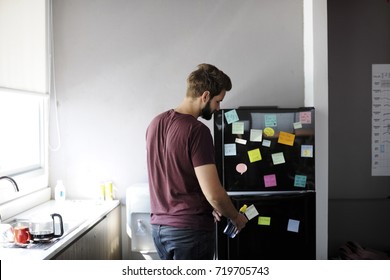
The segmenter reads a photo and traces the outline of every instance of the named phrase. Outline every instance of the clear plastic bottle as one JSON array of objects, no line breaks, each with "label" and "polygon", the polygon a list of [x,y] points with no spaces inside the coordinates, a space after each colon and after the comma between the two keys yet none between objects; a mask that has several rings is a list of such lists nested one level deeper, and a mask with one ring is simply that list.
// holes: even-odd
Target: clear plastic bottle
[{"label": "clear plastic bottle", "polygon": [[65,187],[62,180],[57,180],[57,183],[55,187],[55,200],[58,201],[64,201],[66,196],[66,192]]},{"label": "clear plastic bottle", "polygon": [[[234,238],[237,234],[236,232],[236,228],[230,219],[229,218],[227,225],[224,230],[223,233],[229,236],[230,238]],[[240,209],[239,212],[242,214],[244,214],[246,210],[247,206],[245,203]]]}]

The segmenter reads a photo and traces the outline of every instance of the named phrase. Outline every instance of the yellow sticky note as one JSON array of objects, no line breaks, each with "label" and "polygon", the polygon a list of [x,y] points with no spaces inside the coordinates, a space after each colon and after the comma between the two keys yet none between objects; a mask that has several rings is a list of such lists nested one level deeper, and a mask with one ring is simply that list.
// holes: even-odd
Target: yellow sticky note
[{"label": "yellow sticky note", "polygon": [[295,138],[295,135],[293,134],[281,131],[279,134],[278,143],[287,145],[292,146],[293,146]]},{"label": "yellow sticky note", "polygon": [[275,132],[274,129],[273,129],[270,127],[266,127],[263,132],[264,132],[265,135],[270,137],[274,135]]},{"label": "yellow sticky note", "polygon": [[260,216],[258,218],[258,225],[263,225],[270,226],[271,218],[272,217],[268,217]]},{"label": "yellow sticky note", "polygon": [[249,159],[251,163],[262,160],[261,153],[260,154],[260,149],[258,148],[253,150],[248,151],[248,153]]}]

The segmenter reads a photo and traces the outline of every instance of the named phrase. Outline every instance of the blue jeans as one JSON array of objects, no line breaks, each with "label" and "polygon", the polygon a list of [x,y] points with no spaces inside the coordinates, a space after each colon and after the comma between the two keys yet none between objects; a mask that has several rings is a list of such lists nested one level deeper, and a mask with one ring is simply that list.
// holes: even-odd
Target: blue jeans
[{"label": "blue jeans", "polygon": [[215,246],[215,232],[213,231],[197,230],[160,225],[152,225],[152,233],[155,246],[159,255],[160,259],[165,260],[211,260],[214,258]]}]

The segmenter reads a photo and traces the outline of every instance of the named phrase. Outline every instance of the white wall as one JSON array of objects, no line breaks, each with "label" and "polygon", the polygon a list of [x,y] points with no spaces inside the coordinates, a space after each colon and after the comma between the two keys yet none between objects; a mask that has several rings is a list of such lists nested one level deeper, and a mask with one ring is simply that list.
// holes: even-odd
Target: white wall
[{"label": "white wall", "polygon": [[305,2],[312,1],[313,25],[313,58],[312,73],[307,73],[309,77],[312,77],[312,91],[313,89],[312,100],[313,104],[316,109],[316,176],[316,243],[317,259],[327,259],[328,255],[327,251],[328,247],[328,159],[328,112],[328,71],[327,12],[327,0],[305,0]]},{"label": "white wall", "polygon": [[[185,95],[185,78],[198,64],[205,62],[215,64],[231,77],[234,87],[227,95],[221,107],[225,108],[249,105],[291,107],[304,106],[303,35],[303,0],[222,0],[218,1],[148,0],[82,0],[53,1],[55,56],[55,67],[61,148],[50,155],[50,182],[53,187],[57,179],[62,179],[66,185],[69,198],[95,198],[100,181],[112,180],[118,189],[117,196],[124,203],[126,188],[135,183],[147,181],[145,144],[144,137],[146,128],[152,117],[164,110],[176,107]],[[58,140],[55,134],[55,122],[51,123],[51,141],[54,146]]]},{"label": "white wall", "polygon": [[[122,0],[108,1],[102,0],[54,1],[54,27],[56,83],[62,147],[58,152],[51,152],[51,184],[58,178],[62,178],[67,186],[69,197],[90,198],[101,180],[112,180],[119,189],[119,197],[123,198],[125,188],[134,183],[146,180],[145,149],[144,141],[145,129],[151,118],[161,111],[174,107],[180,103],[185,94],[185,78],[199,63],[206,62],[217,65],[232,78],[233,88],[221,105],[225,108],[246,105],[277,105],[283,107],[304,106],[303,47],[303,9],[301,0],[235,1],[192,1],[172,0],[168,1]],[[52,133],[52,145],[57,141]]]}]

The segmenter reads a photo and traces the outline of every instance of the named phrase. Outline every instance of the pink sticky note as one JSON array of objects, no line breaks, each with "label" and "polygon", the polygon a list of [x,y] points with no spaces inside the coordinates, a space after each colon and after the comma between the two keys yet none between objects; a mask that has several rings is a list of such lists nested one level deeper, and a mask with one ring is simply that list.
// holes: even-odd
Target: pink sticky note
[{"label": "pink sticky note", "polygon": [[236,166],[236,171],[240,173],[241,175],[247,171],[247,165],[243,163],[241,163]]},{"label": "pink sticky note", "polygon": [[311,112],[300,112],[299,119],[300,117],[300,122],[303,124],[311,124],[312,121],[311,116]]},{"label": "pink sticky note", "polygon": [[276,178],[275,174],[270,174],[272,175],[265,175],[264,178],[265,187],[273,187],[277,186]]}]

